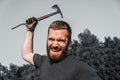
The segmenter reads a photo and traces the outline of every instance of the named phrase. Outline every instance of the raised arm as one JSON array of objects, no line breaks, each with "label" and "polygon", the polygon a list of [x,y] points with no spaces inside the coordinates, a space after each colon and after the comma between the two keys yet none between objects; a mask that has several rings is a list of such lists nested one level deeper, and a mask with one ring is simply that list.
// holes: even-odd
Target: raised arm
[{"label": "raised arm", "polygon": [[23,45],[22,52],[22,56],[25,61],[29,62],[29,63],[34,65],[33,58],[33,54],[34,56],[33,51],[33,45],[34,31],[38,21],[37,20],[36,18],[32,17],[33,18],[28,18],[30,19],[26,20],[27,26],[26,24],[27,30],[25,38]]}]

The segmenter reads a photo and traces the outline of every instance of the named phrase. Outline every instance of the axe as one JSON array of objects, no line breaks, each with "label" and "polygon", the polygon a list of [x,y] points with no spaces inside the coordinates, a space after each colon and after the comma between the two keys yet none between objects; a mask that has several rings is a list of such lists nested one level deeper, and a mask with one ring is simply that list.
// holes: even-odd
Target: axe
[{"label": "axe", "polygon": [[[37,18],[38,21],[40,21],[47,18],[57,14],[60,14],[62,19],[63,17],[63,15],[60,9],[57,4],[56,4],[52,6],[53,9],[57,9],[57,11],[43,16]],[[12,30],[22,25],[26,25],[26,23],[22,23],[18,25],[10,29],[12,29]]]}]

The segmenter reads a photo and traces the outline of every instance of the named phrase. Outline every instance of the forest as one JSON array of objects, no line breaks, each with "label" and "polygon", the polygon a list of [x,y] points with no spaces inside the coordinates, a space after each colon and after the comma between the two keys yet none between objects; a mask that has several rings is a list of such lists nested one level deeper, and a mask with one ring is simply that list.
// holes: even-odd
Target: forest
[{"label": "forest", "polygon": [[[79,34],[78,35],[78,40],[73,40],[70,45],[68,50],[69,54],[75,55],[78,59],[83,61],[87,63],[94,69],[95,69],[96,73],[103,79],[101,80],[120,80],[120,38],[116,37],[111,38],[110,36],[106,37],[105,37],[103,42],[98,39],[96,35],[92,34],[90,30],[89,29],[85,29],[84,31]],[[11,63],[9,66],[9,67],[4,66],[4,64],[0,63],[0,80],[39,80],[40,72],[40,70],[35,68],[35,67],[29,64],[25,64],[22,66],[18,66],[14,64]]]}]

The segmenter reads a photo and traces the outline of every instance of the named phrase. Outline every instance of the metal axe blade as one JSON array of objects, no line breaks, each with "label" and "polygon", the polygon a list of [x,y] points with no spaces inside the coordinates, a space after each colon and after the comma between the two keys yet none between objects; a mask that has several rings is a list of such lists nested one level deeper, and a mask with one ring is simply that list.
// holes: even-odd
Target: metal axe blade
[{"label": "metal axe blade", "polygon": [[52,6],[53,9],[57,9],[57,11],[61,16],[62,19],[63,17],[63,15],[60,9],[57,4],[56,4]]}]

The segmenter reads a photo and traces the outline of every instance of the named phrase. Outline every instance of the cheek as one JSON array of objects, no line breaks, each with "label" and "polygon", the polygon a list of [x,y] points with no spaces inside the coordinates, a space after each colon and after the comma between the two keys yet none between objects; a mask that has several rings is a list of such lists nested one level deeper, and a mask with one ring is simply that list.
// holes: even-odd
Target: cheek
[{"label": "cheek", "polygon": [[50,47],[51,44],[48,40],[47,45],[47,47]]},{"label": "cheek", "polygon": [[66,51],[67,47],[67,45],[62,45],[61,48],[62,48],[62,52]]},{"label": "cheek", "polygon": [[66,43],[62,44],[64,43],[60,44],[61,46],[61,47],[65,48],[69,45]]}]

